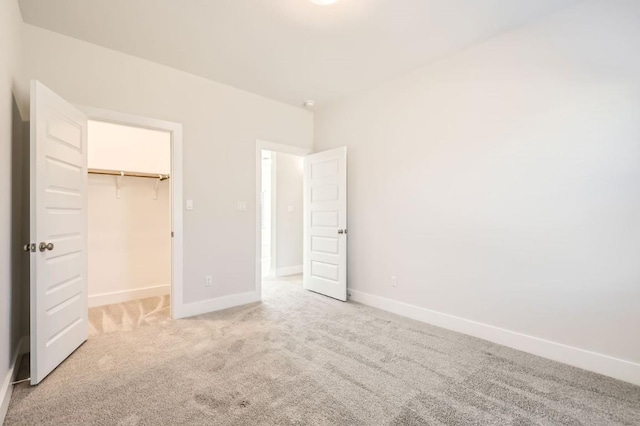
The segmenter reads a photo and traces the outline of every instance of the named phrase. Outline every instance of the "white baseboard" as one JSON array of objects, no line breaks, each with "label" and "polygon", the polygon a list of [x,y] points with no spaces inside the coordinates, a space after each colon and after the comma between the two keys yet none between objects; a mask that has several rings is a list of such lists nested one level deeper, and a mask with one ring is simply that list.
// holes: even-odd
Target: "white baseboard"
[{"label": "white baseboard", "polygon": [[276,269],[276,277],[288,276],[291,275],[302,274],[303,272],[303,266],[301,265],[297,265],[295,266],[285,267]]},{"label": "white baseboard", "polygon": [[19,369],[19,362],[23,354],[29,351],[29,336],[25,336],[20,339],[12,358],[10,368],[6,376],[1,385],[0,392],[0,424],[4,423],[12,393],[13,387],[12,382],[14,381]]},{"label": "white baseboard", "polygon": [[256,302],[261,300],[261,293],[254,291],[250,292],[238,294],[200,301],[193,303],[186,303],[180,306],[180,312],[174,312],[173,315],[174,319],[179,319],[216,311],[243,305],[250,303]]},{"label": "white baseboard", "polygon": [[351,300],[409,318],[486,340],[546,358],[635,384],[640,386],[640,364],[535,337],[447,314],[350,289]]},{"label": "white baseboard", "polygon": [[154,286],[131,290],[127,290],[115,292],[98,294],[88,296],[88,307],[94,307],[111,304],[120,303],[128,301],[170,294],[171,290],[170,284]]}]

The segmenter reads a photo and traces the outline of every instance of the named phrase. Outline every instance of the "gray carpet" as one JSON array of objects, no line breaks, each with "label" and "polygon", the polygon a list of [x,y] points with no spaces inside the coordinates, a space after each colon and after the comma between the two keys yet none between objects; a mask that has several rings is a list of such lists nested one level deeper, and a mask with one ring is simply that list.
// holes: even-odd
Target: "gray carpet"
[{"label": "gray carpet", "polygon": [[15,388],[5,424],[98,425],[205,425],[523,425],[544,424],[589,425],[640,424],[640,387],[621,382],[456,333],[419,323],[354,303],[342,303],[302,290],[298,281],[266,282],[264,302],[180,321],[159,321],[127,331],[98,334],[87,342],[36,388],[22,383]]}]

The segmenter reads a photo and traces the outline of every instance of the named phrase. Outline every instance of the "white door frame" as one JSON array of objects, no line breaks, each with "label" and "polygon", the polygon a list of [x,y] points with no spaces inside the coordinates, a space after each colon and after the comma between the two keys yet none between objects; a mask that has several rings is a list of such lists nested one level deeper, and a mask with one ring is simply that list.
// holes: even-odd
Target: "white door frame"
[{"label": "white door frame", "polygon": [[256,264],[255,268],[256,272],[255,281],[255,286],[256,292],[262,299],[262,275],[261,271],[262,251],[261,217],[262,217],[261,195],[262,185],[262,159],[261,150],[267,150],[275,152],[295,155],[304,157],[315,152],[311,149],[298,147],[275,143],[262,140],[256,140],[256,231]]},{"label": "white door frame", "polygon": [[[276,202],[277,196],[276,192],[277,188],[276,187],[277,165],[276,156],[271,156],[271,173],[270,204],[271,208],[270,223],[270,254],[269,275],[276,276],[276,267],[277,261],[276,257],[277,251],[277,242],[275,237],[277,231]],[[262,216],[262,202],[264,201],[261,195],[260,212]],[[262,226],[260,237],[262,240]],[[262,180],[260,191],[262,192]],[[260,171],[262,174],[262,167]],[[261,226],[262,224],[262,217],[261,219]],[[261,269],[262,267],[262,260],[261,262]]]},{"label": "white door frame", "polygon": [[118,112],[104,109],[84,106],[76,106],[87,115],[89,120],[99,121],[145,128],[149,129],[169,132],[171,136],[171,168],[170,172],[172,228],[173,235],[172,242],[172,268],[171,291],[171,319],[178,319],[187,316],[184,307],[183,294],[183,213],[182,209],[183,199],[183,179],[182,158],[183,128],[182,124],[173,122]]}]

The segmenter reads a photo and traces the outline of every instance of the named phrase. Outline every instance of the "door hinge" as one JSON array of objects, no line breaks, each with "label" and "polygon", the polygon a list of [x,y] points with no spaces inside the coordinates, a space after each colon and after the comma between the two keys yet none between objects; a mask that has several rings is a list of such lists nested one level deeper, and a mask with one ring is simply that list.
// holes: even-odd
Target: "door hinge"
[{"label": "door hinge", "polygon": [[171,235],[172,239],[174,237],[174,233],[172,230]]}]

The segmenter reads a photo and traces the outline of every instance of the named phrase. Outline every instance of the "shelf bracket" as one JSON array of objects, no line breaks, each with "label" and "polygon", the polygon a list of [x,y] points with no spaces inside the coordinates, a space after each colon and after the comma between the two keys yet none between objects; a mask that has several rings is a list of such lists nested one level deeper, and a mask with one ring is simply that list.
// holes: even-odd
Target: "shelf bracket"
[{"label": "shelf bracket", "polygon": [[121,170],[120,175],[116,176],[116,198],[119,199],[121,198],[121,192],[122,180],[124,176],[124,172],[122,171]]},{"label": "shelf bracket", "polygon": [[163,175],[158,175],[158,177],[155,181],[154,186],[154,195],[153,199],[156,200],[158,199],[158,190],[160,182],[163,180]]}]

